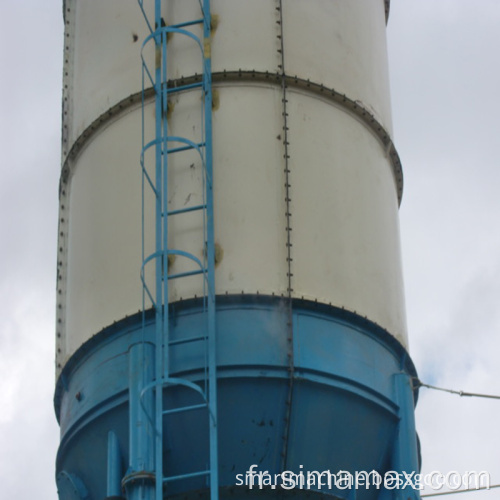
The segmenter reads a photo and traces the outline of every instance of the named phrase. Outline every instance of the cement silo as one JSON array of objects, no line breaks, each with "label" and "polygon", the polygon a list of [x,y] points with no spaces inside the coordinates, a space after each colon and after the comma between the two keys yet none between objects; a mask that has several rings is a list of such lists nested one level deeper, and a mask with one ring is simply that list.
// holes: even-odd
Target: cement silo
[{"label": "cement silo", "polygon": [[[155,0],[90,2],[66,0],[63,112],[63,165],[61,177],[58,269],[56,413],[61,426],[61,442],[57,459],[57,481],[60,499],[142,499],[246,496],[249,469],[276,474],[308,471],[400,473],[418,470],[414,416],[413,364],[408,356],[399,242],[398,207],[402,194],[402,170],[392,139],[385,31],[390,2],[381,0]],[[374,499],[419,498],[411,488],[352,488],[296,485],[294,489],[268,484],[252,488],[250,495],[298,498],[319,495],[341,498]]]}]

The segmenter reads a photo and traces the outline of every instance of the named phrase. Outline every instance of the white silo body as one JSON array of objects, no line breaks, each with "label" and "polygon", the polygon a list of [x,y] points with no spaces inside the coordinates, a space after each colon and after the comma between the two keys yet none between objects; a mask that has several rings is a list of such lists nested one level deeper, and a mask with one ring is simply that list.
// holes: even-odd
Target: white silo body
[{"label": "white silo body", "polygon": [[[307,3],[289,0],[284,4],[284,44],[289,122],[290,205],[293,248],[293,296],[331,303],[371,318],[407,346],[397,213],[398,198],[401,194],[401,170],[390,139],[391,125],[385,34],[385,15],[380,2],[350,1],[348,6],[326,0]],[[139,93],[140,89],[139,50],[146,31],[134,4],[125,10],[120,0],[98,3],[76,2],[67,14],[68,53],[75,52],[66,65],[64,151],[76,150],[76,158],[66,161],[68,181],[62,184],[64,212],[69,214],[62,225],[61,273],[67,281],[67,292],[61,296],[61,363],[99,330],[141,308],[141,288],[136,286],[138,263],[140,268],[140,196],[137,161],[140,144]],[[237,4],[231,0],[212,2],[212,12],[220,13],[212,44],[214,83],[220,105],[214,112],[215,215],[216,239],[223,249],[223,259],[217,269],[217,293],[287,293],[285,175],[283,171],[282,90],[276,79],[280,59],[274,2],[266,0]],[[188,93],[175,97],[172,128],[191,128],[196,121]],[[178,78],[195,73],[197,52],[193,51],[191,60],[181,48],[171,73]],[[185,18],[197,2],[172,3],[172,20]],[[190,298],[199,290],[173,291],[173,297]],[[189,185],[177,187],[171,196],[189,196]]]},{"label": "white silo body", "polygon": [[[320,304],[324,315],[358,326],[381,335],[405,373],[414,373],[406,355],[407,339],[399,241],[398,208],[402,193],[401,165],[393,145],[385,32],[388,3],[381,0],[254,0],[250,1],[212,0],[210,49],[212,68],[213,184],[216,255],[215,290],[218,297],[236,297],[243,310],[252,306],[257,297],[281,298],[296,316],[286,349],[297,349],[289,366],[284,362],[283,371],[313,370],[314,360],[300,358],[301,322],[312,304]],[[81,417],[92,414],[94,406],[116,397],[113,392],[93,396],[77,405],[69,396],[79,389],[62,389],[68,379],[83,384],[84,364],[99,366],[99,353],[120,328],[125,332],[143,306],[140,280],[142,227],[141,222],[141,86],[140,58],[142,42],[149,33],[136,2],[66,0],[63,148],[58,269],[57,372],[60,376],[55,405],[69,437]],[[186,153],[169,161],[168,203],[174,209],[203,203],[201,162],[194,153]],[[169,97],[168,133],[200,141],[203,126],[199,116],[200,92],[189,89]],[[168,40],[168,79],[173,87],[199,79],[200,54],[192,40],[175,32]],[[171,222],[168,247],[187,248],[202,261],[206,251],[200,232],[202,216],[193,212]],[[168,27],[197,17],[200,3],[196,0],[162,1],[162,16]],[[179,305],[204,295],[200,280],[187,279],[169,284],[169,302]],[[153,197],[146,195],[144,242],[147,254],[154,249]],[[154,137],[154,94],[146,92],[144,105],[145,137]],[[375,354],[366,373],[355,384],[366,384],[384,361]],[[169,274],[190,270],[182,258],[172,259]],[[143,50],[148,63],[154,67],[154,55],[147,44]],[[193,26],[191,32],[202,38],[202,26]],[[218,366],[231,365],[221,354]],[[352,362],[363,364],[363,357],[355,355]],[[143,5],[152,16],[153,2]],[[225,319],[219,314],[222,332]],[[340,347],[323,345],[328,350]]]}]

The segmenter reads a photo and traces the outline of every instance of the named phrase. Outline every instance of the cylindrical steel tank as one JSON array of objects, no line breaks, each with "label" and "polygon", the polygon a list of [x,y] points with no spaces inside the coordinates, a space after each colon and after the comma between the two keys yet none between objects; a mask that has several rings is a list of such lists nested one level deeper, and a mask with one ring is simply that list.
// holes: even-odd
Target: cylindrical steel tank
[{"label": "cylindrical steel tank", "polygon": [[[217,342],[219,480],[222,496],[239,495],[236,477],[254,464],[274,474],[284,471],[410,471],[417,468],[412,379],[416,375],[408,353],[397,212],[402,194],[402,168],[393,144],[385,32],[389,6],[384,0],[212,0],[210,45],[212,69],[213,180],[216,263],[215,274]],[[120,486],[129,464],[129,375],[136,345],[143,341],[144,352],[153,351],[153,317],[146,312],[146,327],[142,327],[141,247],[153,247],[152,231],[141,229],[141,107],[148,118],[154,117],[154,99],[141,97],[141,46],[149,32],[138,2],[64,0],[65,48],[58,268],[56,414],[61,426],[61,444],[56,462],[60,499],[110,498],[128,494]],[[206,452],[205,423],[193,415],[170,419],[165,432],[164,459],[169,475],[190,470]],[[174,338],[197,333],[202,321],[200,281],[186,279],[170,284],[171,331]],[[170,162],[168,203],[174,206],[202,203],[200,162],[187,156]],[[189,90],[176,93],[169,101],[168,127],[177,136],[199,136],[199,93]],[[168,78],[173,86],[198,78],[198,55],[189,41],[175,33],[168,41]],[[201,260],[206,250],[195,230],[202,224],[194,213],[172,224],[168,245],[192,248]],[[203,364],[198,350],[181,343],[171,350],[172,371],[196,381]],[[199,0],[164,0],[161,14],[167,25],[179,25],[199,15]],[[195,478],[166,488],[166,495],[184,494],[186,498],[205,487],[203,479]],[[376,499],[380,491],[360,490],[356,499]],[[347,492],[333,488],[319,493],[347,499]],[[186,399],[183,392],[173,388],[164,398]],[[155,223],[147,218],[152,199],[145,197],[146,229]],[[172,260],[172,272],[184,272],[182,259]],[[308,491],[280,492],[302,498]],[[397,498],[398,490],[386,491],[388,498]],[[144,2],[144,10],[152,11],[154,2]],[[273,495],[273,490],[263,488],[260,495]],[[193,26],[192,32],[201,37],[201,27]]]}]

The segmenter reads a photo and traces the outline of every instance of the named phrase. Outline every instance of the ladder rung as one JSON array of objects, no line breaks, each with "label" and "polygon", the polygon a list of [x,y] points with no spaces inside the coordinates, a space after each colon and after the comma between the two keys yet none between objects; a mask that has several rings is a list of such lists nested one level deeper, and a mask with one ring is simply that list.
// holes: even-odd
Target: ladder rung
[{"label": "ladder rung", "polygon": [[163,482],[166,483],[166,482],[179,480],[188,479],[194,477],[205,476],[210,474],[210,470],[206,470],[204,471],[194,472],[175,476],[165,477],[163,478]]},{"label": "ladder rung", "polygon": [[199,19],[197,20],[189,21],[182,23],[173,25],[169,25],[168,28],[181,28],[198,24],[202,24],[204,21],[203,19]]},{"label": "ladder rung", "polygon": [[184,277],[192,276],[202,274],[206,271],[201,269],[199,270],[189,271],[181,273],[170,275],[168,277],[169,281],[171,279],[176,279]]},{"label": "ladder rung", "polygon": [[[197,149],[194,146],[190,145],[185,145],[187,146],[182,146],[175,148],[169,149],[167,150],[167,154],[170,154],[185,151],[193,149]],[[202,142],[197,144],[196,143],[196,147],[201,148],[205,146],[205,142]]]},{"label": "ladder rung", "polygon": [[198,336],[196,337],[192,337],[176,340],[170,341],[169,343],[170,347],[172,345],[178,345],[193,342],[204,340],[206,340],[209,338],[206,336]]},{"label": "ladder rung", "polygon": [[199,409],[206,408],[207,407],[207,403],[203,403],[199,404],[193,405],[163,411],[163,415],[173,414],[182,412],[187,411],[191,411]]},{"label": "ladder rung", "polygon": [[198,205],[185,208],[181,209],[174,210],[167,212],[167,216],[173,215],[195,211],[204,209],[208,208],[206,204],[201,204],[203,205]]},{"label": "ladder rung", "polygon": [[185,91],[185,90],[189,90],[203,87],[203,83],[202,81],[194,83],[173,87],[169,87],[167,91],[168,94]]},{"label": "ladder rung", "polygon": [[[176,481],[188,481],[198,477],[201,483],[210,483],[210,495],[213,500],[219,499],[216,405],[217,397],[217,381],[215,348],[209,350],[209,339],[215,338],[215,288],[212,263],[207,263],[206,255],[200,257],[179,248],[169,248],[166,239],[158,238],[155,242],[155,251],[142,261],[141,278],[143,286],[143,314],[150,300],[156,310],[154,343],[156,350],[155,376],[144,388],[140,395],[154,389],[157,405],[155,415],[148,415],[156,434],[154,448],[155,460],[154,471],[156,479],[154,496],[160,500],[164,495],[162,490]],[[161,0],[155,0],[155,19],[148,20],[145,9],[146,0],[138,0],[150,32],[142,45],[153,42],[156,50],[162,50],[164,63],[171,48],[174,53],[175,47],[166,46],[168,32],[192,39],[200,50],[200,69],[194,76],[175,81],[167,70],[155,74],[145,61],[145,54],[141,54],[142,64],[142,140],[141,165],[146,188],[142,189],[143,203],[146,196],[153,194],[155,198],[154,223],[166,233],[170,215],[201,211],[203,225],[199,230],[200,242],[213,246],[213,230],[212,115],[210,103],[212,92],[210,57],[206,53],[203,37],[210,32],[210,0],[199,0],[200,8],[190,20],[166,26],[158,7]],[[208,441],[207,457],[202,463],[166,474],[164,468],[166,449],[164,424],[170,415],[179,415],[173,418],[184,418],[199,415],[208,419],[207,437]],[[168,317],[168,300],[169,288],[175,284],[167,281],[198,275],[204,290],[200,290],[206,324],[204,328],[190,334],[177,336],[169,340],[171,326]],[[196,94],[200,97],[201,129],[198,135],[187,137],[170,135],[165,115],[157,114],[154,120],[156,127],[150,131],[146,126],[145,97],[151,85],[154,99],[158,106],[165,103],[166,96],[183,92]],[[203,198],[192,199],[183,206],[182,202],[168,207],[159,202],[169,194],[163,190],[167,187],[163,181],[171,169],[169,161],[174,159],[173,154],[183,152],[187,154],[174,157],[180,160],[196,156],[203,175],[198,184]],[[206,350],[204,362],[204,384],[195,382],[181,376],[177,377],[171,375],[163,362],[175,353],[177,346],[186,345],[187,350],[192,346],[196,350]],[[190,391],[193,398],[169,406],[161,395],[167,387],[180,387]],[[145,266],[155,261],[155,275],[158,286],[162,280],[162,290],[156,301],[146,279]],[[180,257],[192,262],[169,273],[166,256]],[[153,158],[165,169],[159,179],[152,173],[158,171],[148,164]],[[145,248],[145,218],[143,209],[142,247]],[[148,142],[152,134],[154,138]]]}]

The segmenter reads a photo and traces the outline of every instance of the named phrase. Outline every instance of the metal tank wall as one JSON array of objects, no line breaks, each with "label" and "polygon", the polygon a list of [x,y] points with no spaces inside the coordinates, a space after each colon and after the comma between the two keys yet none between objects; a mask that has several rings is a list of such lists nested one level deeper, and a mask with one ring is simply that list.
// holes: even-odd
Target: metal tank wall
[{"label": "metal tank wall", "polygon": [[[388,3],[381,0],[212,0],[212,37],[214,209],[216,260],[219,472],[222,497],[239,495],[235,477],[253,464],[272,473],[288,470],[408,471],[418,469],[411,378],[415,373],[408,351],[399,243],[398,208],[402,194],[402,169],[393,144],[385,33]],[[140,49],[148,31],[136,2],[119,0],[100,2],[64,1],[66,31],[63,106],[63,142],[58,269],[56,413],[61,426],[61,444],[57,460],[59,498],[114,498],[126,494],[120,486],[129,464],[129,373],[133,355],[130,347],[140,339],[152,346],[153,318],[148,315],[146,329],[141,328],[142,290],[139,278],[141,262],[141,92]],[[167,421],[165,462],[172,475],[188,471],[207,451],[205,423],[194,416]],[[201,328],[200,296],[204,293],[195,279],[170,285],[173,338],[188,336]],[[170,164],[169,204],[180,206],[201,201],[199,160],[188,155]],[[176,94],[169,103],[169,127],[173,134],[199,138],[198,93],[187,91]],[[191,44],[175,33],[169,41],[169,79],[177,82],[191,79],[197,72],[198,57]],[[198,215],[192,213],[171,229],[169,246],[193,248],[202,260],[205,247],[194,231],[202,224]],[[194,347],[178,346],[171,353],[174,372],[187,374],[195,383],[202,368],[201,353]],[[197,16],[198,0],[163,1],[162,14],[170,25]],[[361,490],[356,498],[415,498],[415,491]],[[200,478],[169,487],[168,496],[205,489]],[[146,220],[145,247],[153,248],[152,221]],[[166,390],[166,399],[190,399],[179,389]],[[347,492],[335,489],[318,493],[347,499]],[[145,102],[145,116],[154,117],[153,100]],[[172,272],[184,271],[181,259],[172,262]],[[282,492],[302,498],[306,491]],[[145,199],[146,214],[154,202]]]}]

